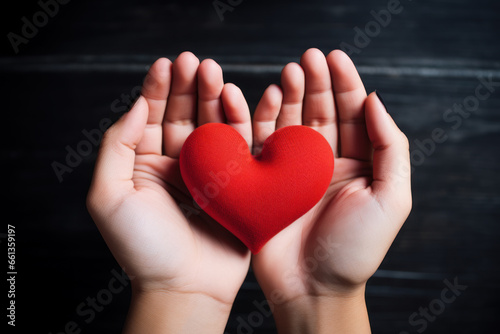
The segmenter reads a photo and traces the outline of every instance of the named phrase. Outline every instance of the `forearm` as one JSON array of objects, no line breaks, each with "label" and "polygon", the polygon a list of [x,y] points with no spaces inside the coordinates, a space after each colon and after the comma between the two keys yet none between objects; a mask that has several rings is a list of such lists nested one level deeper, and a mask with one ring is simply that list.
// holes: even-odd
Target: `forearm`
[{"label": "forearm", "polygon": [[337,334],[335,333],[343,334],[347,333],[352,334],[366,334],[371,333],[369,321],[364,295],[364,286],[360,290],[353,294],[332,296],[306,296],[296,298],[289,302],[274,306],[274,317],[279,334]]},{"label": "forearm", "polygon": [[190,333],[223,333],[230,312],[231,306],[218,301],[207,295],[194,293],[183,293],[163,291],[159,292],[133,292],[132,301],[123,334],[137,334],[141,333],[158,334],[162,334],[173,333],[177,334]]}]

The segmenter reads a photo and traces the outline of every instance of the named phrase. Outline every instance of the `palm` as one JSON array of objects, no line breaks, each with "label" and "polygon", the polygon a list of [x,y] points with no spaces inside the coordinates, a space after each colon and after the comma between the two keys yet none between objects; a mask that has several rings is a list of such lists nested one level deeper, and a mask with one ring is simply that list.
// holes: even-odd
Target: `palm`
[{"label": "palm", "polygon": [[[281,291],[290,299],[311,289],[329,290],[332,283],[354,283],[361,282],[372,274],[373,267],[361,262],[372,256],[371,250],[366,248],[363,242],[367,236],[364,232],[370,220],[379,221],[376,203],[365,185],[370,183],[371,175],[363,175],[363,163],[352,159],[340,158],[335,161],[336,165],[332,181],[323,199],[312,209],[288,228],[270,241],[255,258],[254,267],[261,282]],[[363,270],[353,272],[353,268]]]},{"label": "palm", "polygon": [[336,159],[337,169],[334,173],[332,183],[316,214],[312,218],[310,222],[313,226],[307,241],[310,245],[306,245],[307,256],[315,259],[314,247],[318,247],[318,240],[325,240],[321,247],[333,247],[329,249],[324,249],[325,252],[332,251],[326,260],[316,259],[317,262],[323,262],[325,269],[312,273],[320,280],[326,279],[332,282],[357,283],[362,282],[372,275],[378,265],[377,260],[371,261],[376,255],[376,248],[370,247],[369,242],[374,237],[369,226],[384,219],[379,205],[375,199],[371,187],[372,178],[371,167],[365,162],[347,158]]},{"label": "palm", "polygon": [[[189,194],[177,189],[178,185],[163,181],[168,175],[161,177],[163,173],[178,172],[178,161],[164,156],[147,156],[137,156],[133,180],[136,191],[126,198],[117,213],[117,217],[128,217],[120,221],[122,229],[129,233],[133,232],[133,238],[127,241],[127,251],[116,254],[117,259],[123,267],[127,268],[130,274],[152,285],[167,286],[177,291],[202,292],[230,303],[244,278],[248,269],[248,254],[242,245],[211,219],[193,207],[193,201]],[[168,167],[174,171],[156,170],[156,166]],[[151,175],[159,175],[159,179]],[[177,179],[176,183],[183,182]]]}]

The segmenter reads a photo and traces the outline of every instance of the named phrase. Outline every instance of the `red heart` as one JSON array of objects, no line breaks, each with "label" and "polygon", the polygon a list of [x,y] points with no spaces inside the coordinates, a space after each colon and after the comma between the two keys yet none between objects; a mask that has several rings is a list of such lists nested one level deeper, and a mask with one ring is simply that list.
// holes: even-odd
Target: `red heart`
[{"label": "red heart", "polygon": [[247,144],[241,135],[229,125],[217,123],[209,123],[198,128],[186,139],[180,154],[180,168],[183,179],[193,198],[202,209],[242,241],[253,253],[257,253],[267,241],[311,209],[322,197],[328,188],[333,174],[334,158],[331,147],[321,134],[307,126],[290,126],[275,131],[265,142],[260,155],[252,156]]}]

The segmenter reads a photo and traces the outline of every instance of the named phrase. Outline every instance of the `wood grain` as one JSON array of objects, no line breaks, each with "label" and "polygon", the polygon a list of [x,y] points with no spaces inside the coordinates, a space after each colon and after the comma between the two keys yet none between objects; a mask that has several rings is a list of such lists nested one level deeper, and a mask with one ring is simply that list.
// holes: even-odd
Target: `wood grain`
[{"label": "wood grain", "polygon": [[[98,128],[102,119],[116,120],[121,113],[113,110],[113,101],[133,92],[140,85],[149,65],[159,56],[174,58],[180,51],[191,50],[201,58],[211,57],[220,62],[225,72],[225,80],[241,86],[253,110],[267,85],[279,82],[280,69],[289,61],[298,61],[301,53],[311,46],[327,52],[345,43],[354,43],[355,27],[362,29],[375,18],[369,12],[387,9],[387,1],[244,1],[220,20],[210,1],[91,1],[61,5],[58,14],[15,54],[4,37],[5,48],[0,61],[4,117],[4,143],[0,160],[5,167],[8,195],[5,220],[19,227],[18,328],[36,328],[38,333],[61,332],[68,321],[76,321],[84,333],[118,333],[125,319],[130,295],[128,288],[118,295],[91,321],[77,314],[77,306],[106,287],[114,269],[120,271],[85,209],[85,198],[97,152],[96,148],[60,183],[51,166],[54,161],[64,162],[67,146],[74,148],[85,138],[81,131]],[[412,152],[414,204],[412,213],[398,236],[379,270],[369,282],[367,299],[373,333],[415,333],[422,327],[409,324],[409,317],[438,298],[447,281],[457,280],[468,288],[426,327],[425,333],[489,333],[497,318],[500,274],[500,200],[498,168],[500,161],[500,90],[499,3],[485,0],[435,1],[401,1],[402,11],[353,58],[369,91],[378,90],[384,97],[390,113],[410,139]],[[252,303],[265,300],[251,272],[237,297],[226,333],[238,333],[238,326],[258,309]],[[491,78],[494,90],[467,118],[446,119],[447,110],[474,98],[481,78]],[[40,8],[34,3],[14,8],[5,22],[7,32],[21,30],[21,17],[33,15]],[[428,143],[436,127],[442,129],[447,138],[426,153],[418,143]],[[275,333],[273,319],[265,316],[263,323],[254,329],[254,333]]]}]

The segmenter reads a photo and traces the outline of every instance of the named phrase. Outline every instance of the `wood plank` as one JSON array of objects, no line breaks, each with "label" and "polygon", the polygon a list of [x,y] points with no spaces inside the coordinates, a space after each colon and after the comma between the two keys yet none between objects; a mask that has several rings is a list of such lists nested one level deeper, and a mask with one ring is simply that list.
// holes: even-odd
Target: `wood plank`
[{"label": "wood plank", "polygon": [[[86,211],[85,198],[96,156],[96,148],[60,183],[51,166],[54,161],[64,162],[67,146],[75,148],[85,137],[82,131],[96,129],[103,119],[116,120],[123,111],[116,108],[127,105],[126,99],[140,84],[147,68],[158,56],[173,58],[181,51],[192,50],[201,58],[211,57],[223,65],[226,81],[235,83],[242,88],[252,110],[267,85],[279,82],[279,71],[288,61],[298,61],[303,50],[315,46],[326,52],[344,43],[354,43],[356,25],[362,29],[372,20],[371,10],[378,12],[387,7],[387,1],[332,2],[328,1],[244,1],[220,21],[210,1],[90,1],[70,2],[15,55],[6,37],[0,60],[5,115],[1,161],[8,170],[5,180],[9,196],[5,206],[18,216],[14,222],[19,228],[19,327],[44,333],[62,331],[67,321],[76,321],[85,333],[106,333],[119,332],[125,318],[130,296],[128,288],[113,297],[113,301],[91,321],[77,313],[77,307],[106,287],[115,270],[120,270]],[[467,117],[446,118],[447,110],[458,104],[472,101],[482,77],[500,83],[500,48],[498,42],[500,3],[488,0],[430,1],[401,1],[404,11],[392,16],[391,23],[353,57],[369,92],[376,89],[382,94],[395,121],[410,139],[412,153],[414,206],[411,214],[377,273],[368,281],[367,300],[374,333],[416,333],[420,326],[412,326],[408,317],[438,299],[447,281],[457,280],[468,288],[433,321],[429,321],[424,333],[487,333],[497,321],[500,272],[500,191],[500,180],[498,176],[500,132],[500,86],[493,86],[494,91]],[[254,304],[265,300],[251,272],[237,297],[226,332],[238,334],[238,328],[257,309]],[[28,17],[40,9],[36,0],[4,12],[4,37],[10,31],[20,32],[22,15]],[[275,333],[273,319],[264,316],[264,322],[252,330],[261,333]],[[428,144],[435,128],[442,128],[447,138],[441,143]]]}]

